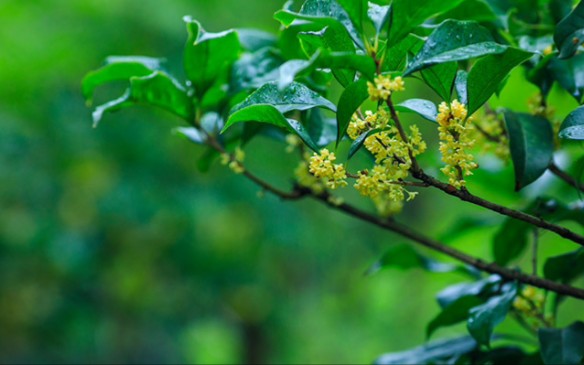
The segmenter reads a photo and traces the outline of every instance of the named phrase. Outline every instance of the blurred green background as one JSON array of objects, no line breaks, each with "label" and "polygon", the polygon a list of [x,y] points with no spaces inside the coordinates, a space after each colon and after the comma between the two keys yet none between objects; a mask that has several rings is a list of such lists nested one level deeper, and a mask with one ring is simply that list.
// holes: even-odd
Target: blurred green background
[{"label": "blurred green background", "polygon": [[[80,94],[80,83],[85,73],[100,66],[107,55],[141,55],[166,58],[169,70],[181,70],[181,53],[186,37],[182,16],[190,13],[211,32],[233,27],[255,27],[274,32],[279,28],[271,14],[282,5],[279,1],[127,0],[3,0],[0,4],[0,328],[0,362],[185,363],[243,363],[251,361],[278,363],[367,363],[383,352],[402,350],[424,342],[424,325],[439,312],[433,297],[445,285],[465,279],[457,274],[428,275],[419,270],[401,271],[390,269],[369,277],[362,273],[382,255],[388,244],[403,242],[400,238],[328,210],[311,201],[284,203],[269,195],[259,200],[256,186],[218,165],[203,174],[196,168],[201,149],[170,133],[179,123],[173,116],[150,109],[137,108],[106,116],[99,129],[91,129],[90,112]],[[439,194],[430,193],[410,206],[403,219],[437,237],[456,224],[463,205]],[[296,161],[278,144],[264,139],[251,145],[248,160],[266,178],[286,183]],[[514,202],[517,197],[511,191],[511,168],[494,165],[477,176],[476,189],[503,202]],[[479,256],[490,258],[489,239],[500,219],[479,209],[467,208],[470,213],[490,218],[484,228],[450,237],[453,244]],[[567,201],[577,199],[575,192],[545,180],[543,187],[565,194]],[[513,79],[508,101],[515,100],[517,91],[527,98],[533,90],[513,90]],[[464,332],[464,325],[439,331],[444,335]],[[493,184],[509,193],[503,197],[493,190]],[[571,246],[559,244],[553,250],[559,252]]]}]

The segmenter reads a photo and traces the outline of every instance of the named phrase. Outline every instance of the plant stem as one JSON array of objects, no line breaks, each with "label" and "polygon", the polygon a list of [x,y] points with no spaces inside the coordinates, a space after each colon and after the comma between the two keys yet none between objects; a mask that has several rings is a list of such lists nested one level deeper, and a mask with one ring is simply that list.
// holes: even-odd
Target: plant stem
[{"label": "plant stem", "polygon": [[549,171],[551,172],[559,178],[570,185],[583,192],[584,192],[584,184],[581,183],[564,171],[559,168],[559,166],[552,161],[548,167]]}]

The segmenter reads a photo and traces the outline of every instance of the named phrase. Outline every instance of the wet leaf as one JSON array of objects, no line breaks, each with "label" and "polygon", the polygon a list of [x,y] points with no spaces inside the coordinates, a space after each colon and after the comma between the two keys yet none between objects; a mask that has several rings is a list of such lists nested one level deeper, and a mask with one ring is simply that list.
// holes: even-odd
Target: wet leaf
[{"label": "wet leaf", "polygon": [[490,54],[496,54],[503,53],[508,47],[495,43],[489,31],[474,21],[465,21],[447,20],[438,26],[430,35],[421,50],[410,63],[404,75],[407,75],[435,64],[464,60],[475,58]]},{"label": "wet leaf", "polygon": [[581,364],[584,357],[584,323],[579,321],[563,329],[543,328],[539,330],[538,335],[541,348],[541,356],[546,364],[552,364],[556,365],[567,364]]},{"label": "wet leaf", "polygon": [[515,173],[515,190],[517,191],[528,185],[539,178],[547,169],[553,157],[553,131],[550,122],[545,118],[528,114],[507,111],[504,113],[506,128],[508,134],[512,159]]}]

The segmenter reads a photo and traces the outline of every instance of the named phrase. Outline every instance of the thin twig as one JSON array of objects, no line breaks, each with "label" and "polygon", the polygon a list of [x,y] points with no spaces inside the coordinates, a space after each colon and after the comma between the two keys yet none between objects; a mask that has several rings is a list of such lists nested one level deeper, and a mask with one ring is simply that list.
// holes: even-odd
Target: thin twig
[{"label": "thin twig", "polygon": [[579,182],[573,177],[564,171],[560,169],[558,165],[553,162],[548,166],[549,171],[568,184],[583,192],[584,192],[584,184],[583,184]]}]

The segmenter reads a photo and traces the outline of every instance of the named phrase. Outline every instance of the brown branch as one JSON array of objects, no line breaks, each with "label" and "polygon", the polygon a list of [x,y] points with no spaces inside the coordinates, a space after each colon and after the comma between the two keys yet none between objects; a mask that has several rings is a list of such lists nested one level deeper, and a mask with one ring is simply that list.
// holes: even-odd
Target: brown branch
[{"label": "brown branch", "polygon": [[584,192],[584,184],[583,184],[579,182],[573,177],[564,171],[559,168],[559,166],[552,161],[548,167],[549,171],[568,184],[583,192]]},{"label": "brown branch", "polygon": [[[425,173],[417,164],[416,160],[412,158],[412,168],[411,172],[413,177],[418,179],[429,185],[439,189],[450,195],[454,196],[462,200],[485,208],[506,216],[523,221],[530,224],[555,233],[562,237],[572,241],[584,247],[584,236],[579,235],[568,229],[549,222],[541,218],[516,210],[499,205],[486,200],[472,194],[466,189],[457,189],[453,186],[445,183]],[[389,98],[387,103],[390,108],[391,115],[399,131],[401,126],[399,118]],[[400,134],[404,133],[402,128]]]},{"label": "brown branch", "polygon": [[500,266],[495,263],[488,263],[480,259],[468,255],[442,243],[425,236],[394,220],[384,220],[365,212],[345,203],[337,205],[329,201],[329,197],[325,193],[317,196],[313,195],[308,195],[315,198],[334,209],[342,211],[349,215],[377,226],[396,233],[432,250],[439,252],[487,273],[496,274],[507,280],[519,282],[555,292],[559,294],[566,295],[576,298],[584,299],[584,290],[555,282],[539,277],[522,273],[518,271],[505,268]]},{"label": "brown branch", "polygon": [[452,196],[459,198],[459,199],[485,208],[506,216],[523,221],[532,225],[555,233],[562,237],[572,241],[584,247],[584,237],[564,227],[556,225],[538,217],[516,210],[508,208],[486,200],[472,194],[467,189],[459,190],[451,185],[444,183],[433,177],[424,173],[421,169],[417,171],[412,171],[412,175],[416,178],[430,185],[439,189]]},{"label": "brown branch", "polygon": [[[278,189],[245,169],[242,174],[266,191],[286,200],[297,200],[307,196],[311,196],[332,208],[343,212],[353,217],[398,234],[420,245],[443,254],[477,269],[492,274],[496,274],[509,281],[517,281],[564,295],[584,300],[584,290],[574,287],[554,282],[537,276],[524,274],[518,271],[505,268],[493,263],[489,263],[475,257],[471,256],[421,234],[404,225],[393,220],[384,220],[345,203],[339,204],[333,201],[327,193],[317,195],[308,189],[296,186],[292,192],[286,192]],[[507,209],[473,196],[467,191],[457,190],[447,184],[442,183],[418,170],[418,178],[424,177],[423,181],[430,185],[438,187],[462,199],[479,199],[478,202],[485,202],[492,205],[490,209],[497,211],[496,207]],[[221,153],[225,153],[224,148],[210,135],[206,143]],[[521,212],[512,211],[536,220],[537,224],[533,224],[541,227],[542,221],[549,225],[549,223]],[[454,194],[450,192],[453,188]]]}]

